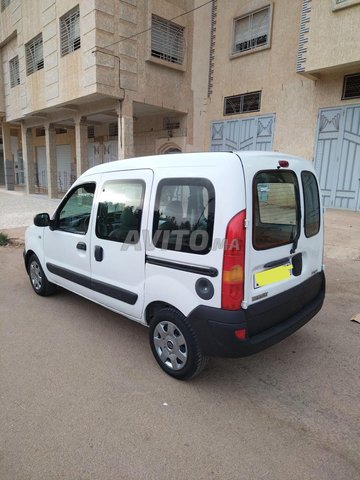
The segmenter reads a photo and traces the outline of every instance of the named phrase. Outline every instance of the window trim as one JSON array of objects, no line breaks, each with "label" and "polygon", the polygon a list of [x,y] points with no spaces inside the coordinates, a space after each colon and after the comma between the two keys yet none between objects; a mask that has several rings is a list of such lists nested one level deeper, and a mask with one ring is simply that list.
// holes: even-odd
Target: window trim
[{"label": "window trim", "polygon": [[[272,32],[273,5],[274,4],[270,3],[262,7],[255,10],[239,16],[233,19],[233,27],[232,40],[230,54],[230,59],[238,58],[238,57],[250,54],[271,48]],[[243,18],[249,17],[266,9],[270,10],[269,11],[269,15],[268,36],[267,43],[263,45],[260,45],[250,49],[242,51],[236,51],[235,48],[236,23],[240,20],[245,19]]]},{"label": "window trim", "polygon": [[333,0],[332,4],[332,11],[336,11],[341,10],[348,7],[354,6],[360,3],[360,0],[345,0],[340,3],[337,2],[337,0]]},{"label": "window trim", "polygon": [[[303,192],[304,214],[304,224],[303,222],[304,232],[306,238],[310,238],[317,235],[320,231],[321,227],[321,205],[319,187],[316,177],[313,172],[312,172],[308,170],[303,170],[301,173],[301,180]],[[306,204],[306,199],[304,185],[304,174],[311,174],[314,179],[315,179],[315,183],[317,192],[317,197],[319,208],[319,217],[318,228],[316,232],[310,235],[307,234],[307,226],[306,221],[307,217]]]},{"label": "window trim", "polygon": [[[163,250],[173,252],[190,254],[201,255],[207,255],[212,249],[214,237],[215,214],[216,210],[216,199],[215,188],[212,182],[208,179],[204,177],[170,177],[168,178],[164,178],[160,180],[156,187],[156,194],[152,221],[151,238],[151,245],[157,250]],[[154,236],[157,229],[155,229],[155,221],[156,215],[159,211],[160,204],[161,190],[164,185],[175,185],[198,186],[204,187],[207,189],[209,196],[209,205],[212,198],[213,198],[211,209],[209,208],[213,216],[213,223],[210,231],[207,231],[209,237],[209,241],[207,246],[203,251],[186,249],[182,247],[179,251],[174,248],[163,248],[154,243]]]},{"label": "window trim", "polygon": [[114,242],[120,244],[132,245],[136,245],[140,242],[141,230],[141,224],[143,219],[144,201],[146,193],[146,183],[143,179],[139,178],[135,178],[133,179],[120,179],[108,180],[103,183],[101,188],[103,189],[106,185],[111,184],[133,184],[135,183],[143,186],[141,202],[139,207],[141,210],[141,216],[139,224],[138,235],[138,239],[133,242],[126,242],[128,241],[121,242],[114,238],[105,237],[99,235],[98,228],[98,222],[100,215],[99,215],[101,200],[101,191],[98,198],[96,215],[95,224],[95,234],[97,239]]},{"label": "window trim", "polygon": [[[252,185],[253,211],[252,220],[253,224],[252,233],[252,245],[255,251],[259,251],[270,250],[276,248],[282,247],[288,245],[295,244],[298,240],[301,234],[301,209],[300,194],[299,183],[298,178],[295,171],[289,169],[283,170],[266,169],[268,170],[260,170],[255,173],[253,178]],[[277,244],[267,247],[268,246],[260,248],[261,247],[256,246],[255,239],[255,235],[256,221],[257,209],[259,212],[259,205],[256,187],[256,179],[259,174],[266,173],[274,173],[278,174],[283,172],[291,173],[295,181],[291,184],[294,185],[295,198],[296,202],[296,225],[297,227],[294,238],[288,242]],[[259,220],[260,218],[260,211],[259,213]]]}]

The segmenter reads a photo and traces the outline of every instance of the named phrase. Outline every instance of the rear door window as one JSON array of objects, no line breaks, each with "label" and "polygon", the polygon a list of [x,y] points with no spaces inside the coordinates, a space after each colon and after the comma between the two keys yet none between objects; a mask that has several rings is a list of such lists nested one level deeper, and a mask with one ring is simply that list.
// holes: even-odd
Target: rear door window
[{"label": "rear door window", "polygon": [[305,209],[304,228],[305,234],[307,238],[311,237],[315,235],[319,232],[320,228],[320,204],[318,187],[317,182],[315,177],[312,172],[307,171],[303,171],[301,175],[304,194],[304,205]]},{"label": "rear door window", "polygon": [[253,229],[253,244],[255,249],[260,250],[272,248],[292,243],[296,240],[300,232],[299,211],[299,198],[297,178],[294,172],[288,171],[276,171],[263,171],[256,174],[253,185],[254,208]]},{"label": "rear door window", "polygon": [[153,243],[157,248],[199,254],[205,254],[209,252],[212,244],[215,204],[215,194],[213,185],[207,179],[197,178],[178,178],[162,180],[159,184],[157,192],[153,226]]}]

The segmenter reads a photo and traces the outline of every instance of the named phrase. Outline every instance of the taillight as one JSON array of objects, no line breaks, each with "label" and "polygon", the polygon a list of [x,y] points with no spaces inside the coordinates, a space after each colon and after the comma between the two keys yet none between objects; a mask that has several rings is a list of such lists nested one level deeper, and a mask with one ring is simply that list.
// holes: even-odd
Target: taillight
[{"label": "taillight", "polygon": [[245,225],[246,211],[244,210],[233,217],[228,224],[226,232],[224,251],[222,278],[222,308],[228,310],[239,310],[244,297],[244,274],[245,252]]}]

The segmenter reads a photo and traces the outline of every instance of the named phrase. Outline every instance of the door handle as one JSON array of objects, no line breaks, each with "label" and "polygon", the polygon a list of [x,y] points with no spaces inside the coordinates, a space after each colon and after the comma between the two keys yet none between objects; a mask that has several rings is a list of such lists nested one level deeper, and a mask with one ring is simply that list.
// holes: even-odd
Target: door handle
[{"label": "door handle", "polygon": [[101,262],[103,259],[103,248],[100,246],[95,246],[94,256],[96,261]]},{"label": "door handle", "polygon": [[81,250],[86,251],[87,248],[85,243],[83,242],[79,242],[76,247],[77,249]]}]

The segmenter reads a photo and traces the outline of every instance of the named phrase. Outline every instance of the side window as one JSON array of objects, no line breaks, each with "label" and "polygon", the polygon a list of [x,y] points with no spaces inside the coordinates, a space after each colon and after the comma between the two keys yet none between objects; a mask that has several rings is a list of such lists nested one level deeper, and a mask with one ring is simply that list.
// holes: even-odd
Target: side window
[{"label": "side window", "polygon": [[319,193],[316,178],[312,173],[307,171],[303,171],[301,175],[304,194],[304,205],[305,209],[304,228],[306,237],[310,237],[315,235],[319,232],[320,226],[320,206]]},{"label": "side window", "polygon": [[298,187],[296,175],[290,171],[264,171],[259,173],[255,176],[253,187],[254,207],[253,230],[253,244],[255,249],[259,250],[277,247],[294,242],[300,232],[298,202]]},{"label": "side window", "polygon": [[58,211],[56,214],[56,225],[58,230],[66,231],[71,233],[86,234],[88,228],[95,190],[95,183],[88,183],[75,188],[60,206]]},{"label": "side window", "polygon": [[158,248],[200,254],[205,254],[209,252],[212,244],[215,204],[215,194],[213,185],[206,179],[181,178],[179,179],[167,179],[160,182],[158,186],[153,223],[153,243]]},{"label": "side window", "polygon": [[124,243],[136,244],[139,240],[145,185],[143,181],[139,180],[119,180],[106,182],[103,187],[100,198],[97,215],[96,228],[96,234],[98,238]]}]

